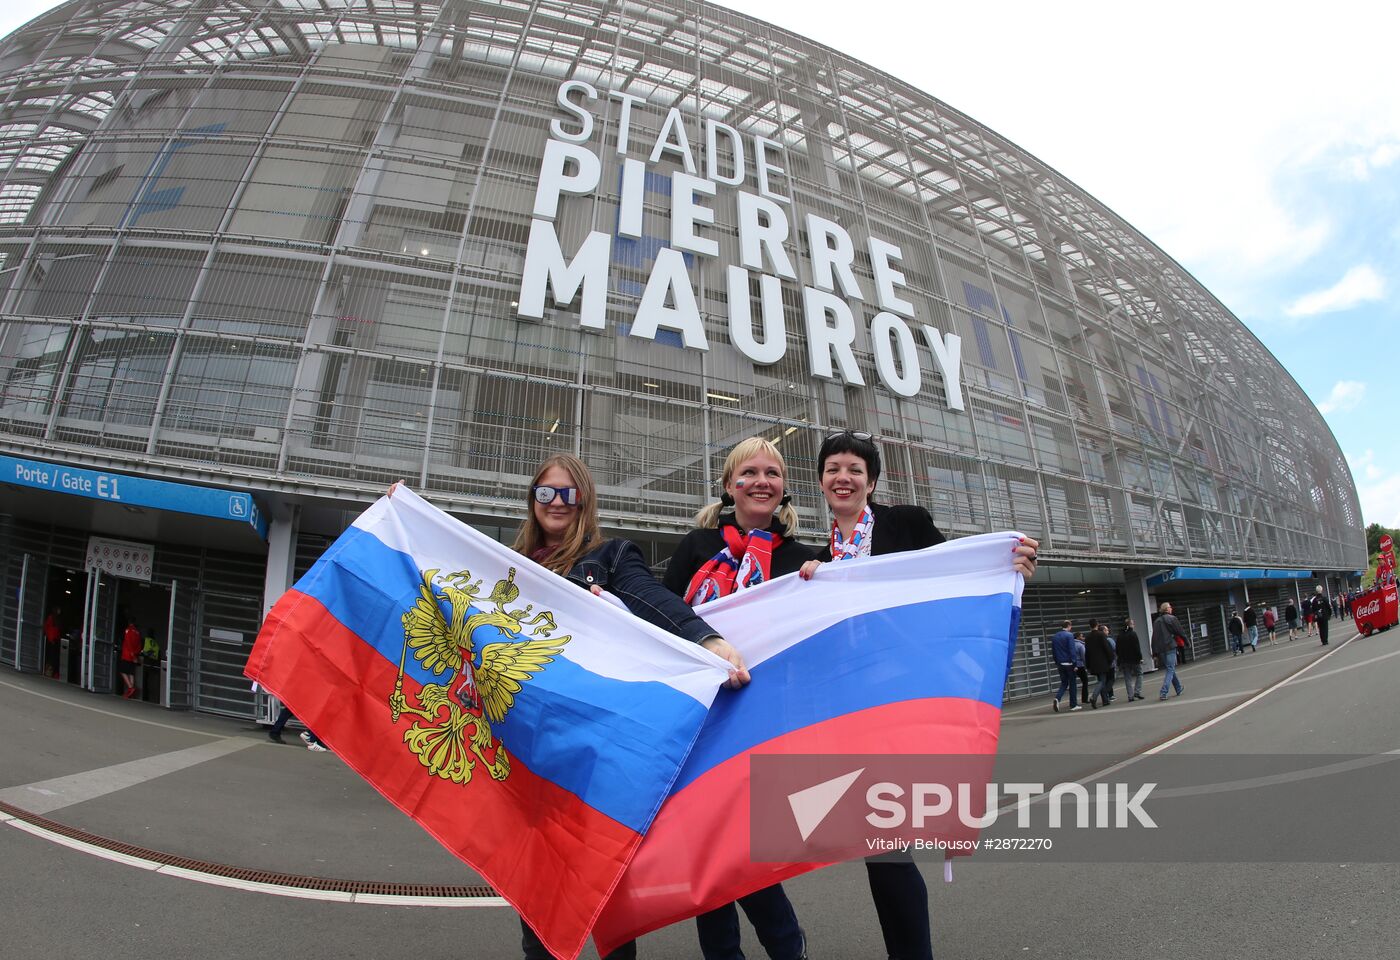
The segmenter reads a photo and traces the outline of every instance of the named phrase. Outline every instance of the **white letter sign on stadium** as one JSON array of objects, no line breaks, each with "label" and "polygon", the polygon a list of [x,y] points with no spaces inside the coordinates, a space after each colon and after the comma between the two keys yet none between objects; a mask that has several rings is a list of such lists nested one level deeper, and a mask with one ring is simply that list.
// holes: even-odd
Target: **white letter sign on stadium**
[{"label": "white letter sign on stadium", "polygon": [[[856,358],[857,344],[867,344],[878,381],[897,396],[916,397],[930,381],[941,379],[948,409],[963,410],[960,338],[920,322],[914,303],[899,293],[906,285],[901,247],[877,236],[864,237],[874,295],[872,304],[855,273],[858,238],[838,221],[794,208],[783,144],[709,119],[696,127],[693,140],[679,107],[653,105],[645,97],[597,88],[579,79],[561,82],[555,100],[562,115],[551,120],[537,180],[518,307],[520,318],[544,319],[547,298],[561,309],[577,301],[580,326],[606,329],[614,237],[599,230],[567,230],[568,249],[561,240],[561,217],[572,208],[569,223],[603,224],[594,207],[603,177],[602,154],[610,144],[622,158],[617,173],[616,260],[649,271],[628,331],[631,336],[653,340],[664,330],[679,334],[683,349],[708,350],[704,317],[692,274],[696,258],[719,259],[727,249],[738,252],[739,264],[724,264],[729,341],[749,361],[761,366],[779,362],[788,348],[783,286],[800,302],[810,375],[858,386],[867,383]],[[791,255],[802,257],[813,286],[803,285]],[[685,172],[659,172],[661,164],[679,164]],[[752,290],[758,291],[758,318],[753,317]],[[648,124],[632,123],[649,110]]]}]

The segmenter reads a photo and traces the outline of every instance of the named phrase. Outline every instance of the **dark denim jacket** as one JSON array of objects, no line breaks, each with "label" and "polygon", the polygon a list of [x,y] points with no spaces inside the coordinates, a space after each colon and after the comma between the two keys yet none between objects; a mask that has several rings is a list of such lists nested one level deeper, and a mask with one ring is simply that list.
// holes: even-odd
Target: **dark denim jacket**
[{"label": "dark denim jacket", "polygon": [[638,547],[629,540],[612,539],[586,554],[569,571],[566,579],[586,589],[596,585],[618,597],[633,615],[695,644],[718,633],[683,601],[660,584],[649,570]]}]

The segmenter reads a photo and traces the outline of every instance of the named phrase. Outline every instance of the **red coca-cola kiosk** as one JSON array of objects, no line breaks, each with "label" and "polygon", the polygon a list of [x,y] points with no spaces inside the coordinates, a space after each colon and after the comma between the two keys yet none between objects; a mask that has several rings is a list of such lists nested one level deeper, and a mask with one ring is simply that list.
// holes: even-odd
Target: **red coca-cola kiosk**
[{"label": "red coca-cola kiosk", "polygon": [[1357,630],[1365,637],[1377,631],[1386,629],[1400,622],[1400,598],[1397,594],[1396,565],[1392,537],[1386,535],[1381,537],[1375,584],[1371,590],[1359,594],[1353,601],[1353,615]]}]

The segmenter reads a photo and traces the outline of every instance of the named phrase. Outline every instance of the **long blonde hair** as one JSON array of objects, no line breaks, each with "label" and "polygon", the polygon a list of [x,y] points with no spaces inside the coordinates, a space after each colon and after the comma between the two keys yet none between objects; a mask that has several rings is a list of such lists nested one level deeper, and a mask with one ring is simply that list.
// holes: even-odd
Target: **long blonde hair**
[{"label": "long blonde hair", "polygon": [[544,545],[544,535],[535,516],[534,507],[533,488],[550,468],[558,465],[567,472],[578,491],[577,512],[559,547],[542,561],[542,565],[563,577],[585,553],[601,545],[596,490],[590,471],[581,460],[570,454],[555,454],[542,463],[532,479],[527,494],[527,513],[512,546],[515,551],[528,557]]},{"label": "long blonde hair", "polygon": [[[767,454],[777,462],[783,477],[785,494],[790,492],[787,488],[787,473],[785,461],[781,453],[773,443],[762,437],[751,437],[735,445],[726,458],[722,471],[721,486],[727,487],[735,472],[741,464],[760,454]],[[721,512],[733,508],[717,500],[701,509],[693,520],[698,528],[718,528]],[[774,514],[784,529],[784,537],[796,537],[799,523],[798,512],[791,502],[780,507]]]}]

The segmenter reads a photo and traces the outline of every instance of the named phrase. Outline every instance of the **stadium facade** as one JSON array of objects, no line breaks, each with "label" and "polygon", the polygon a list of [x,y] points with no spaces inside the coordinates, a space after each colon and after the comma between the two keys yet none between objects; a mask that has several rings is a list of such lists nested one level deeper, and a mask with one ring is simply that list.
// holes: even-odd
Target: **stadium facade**
[{"label": "stadium facade", "polygon": [[151,692],[170,706],[246,715],[256,706],[240,671],[265,608],[388,483],[402,477],[436,503],[498,537],[511,536],[533,466],[551,451],[577,452],[596,471],[607,529],[637,539],[658,564],[715,487],[725,451],[742,437],[766,435],[786,453],[808,540],[819,541],[827,524],[811,461],[825,434],[844,427],[876,434],[884,452],[883,499],[924,504],[949,535],[1015,528],[1040,538],[1047,563],[1029,590],[1010,694],[1045,690],[1051,670],[1044,641],[1062,618],[1118,620],[1170,596],[1185,610],[1199,652],[1224,649],[1222,605],[1336,588],[1366,560],[1358,501],[1345,459],[1315,407],[1257,339],[1176,263],[1094,198],[999,135],[894,77],[766,23],[705,3],[540,0],[72,0],[0,41],[0,543],[4,549],[0,661],[39,670],[47,613],[73,634],[61,673],[94,689],[111,689],[111,644],[129,618],[158,635],[166,664]]}]

